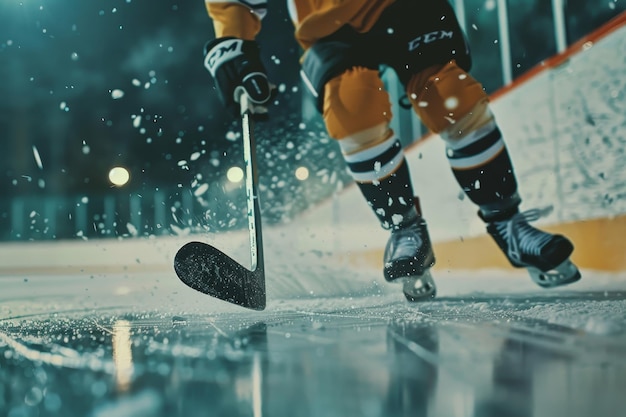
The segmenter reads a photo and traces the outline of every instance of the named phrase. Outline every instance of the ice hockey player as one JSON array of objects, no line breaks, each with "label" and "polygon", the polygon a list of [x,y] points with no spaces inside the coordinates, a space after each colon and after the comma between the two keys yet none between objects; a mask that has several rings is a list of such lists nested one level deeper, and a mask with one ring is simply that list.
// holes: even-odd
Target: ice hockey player
[{"label": "ice hockey player", "polygon": [[[527,268],[533,280],[542,287],[552,287],[574,282],[580,278],[580,272],[569,259],[574,247],[565,236],[549,234],[528,224],[544,214],[541,210],[519,211],[521,201],[511,160],[481,84],[468,74],[471,64],[470,52],[454,12],[447,0],[416,1],[412,0],[288,0],[288,8],[295,27],[295,38],[304,50],[301,73],[321,112],[329,135],[337,140],[348,168],[367,202],[384,228],[391,231],[384,255],[384,276],[387,281],[403,282],[405,297],[412,301],[428,300],[436,295],[436,287],[429,270],[435,262],[427,227],[414,194],[401,143],[389,125],[392,117],[390,101],[378,71],[383,66],[393,69],[402,83],[413,109],[427,127],[445,141],[448,161],[456,179],[470,200],[478,206],[478,215],[486,224],[486,229],[514,267]],[[206,0],[207,10],[213,22],[215,38],[206,45],[204,62],[226,107],[237,113],[239,91],[245,91],[254,105],[253,112],[266,113],[271,90],[255,39],[267,10],[267,0]]]}]

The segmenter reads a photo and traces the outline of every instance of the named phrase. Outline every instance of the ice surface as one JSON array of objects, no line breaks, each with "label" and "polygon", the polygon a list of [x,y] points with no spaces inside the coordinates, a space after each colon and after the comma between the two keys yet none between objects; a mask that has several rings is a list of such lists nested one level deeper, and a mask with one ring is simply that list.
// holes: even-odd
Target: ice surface
[{"label": "ice surface", "polygon": [[[0,414],[10,416],[52,415],[105,417],[241,415],[306,416],[372,415],[500,416],[513,409],[520,416],[557,415],[582,416],[607,416],[626,405],[619,387],[626,383],[626,277],[583,270],[583,281],[562,289],[544,290],[535,286],[523,271],[503,270],[471,272],[436,270],[439,295],[433,302],[412,305],[405,301],[399,285],[385,284],[379,270],[337,262],[329,251],[298,253],[293,247],[267,248],[268,308],[256,313],[211,298],[183,286],[171,271],[56,275],[8,276],[0,277],[0,385],[6,394],[0,402]],[[228,250],[245,261],[245,246]]]}]

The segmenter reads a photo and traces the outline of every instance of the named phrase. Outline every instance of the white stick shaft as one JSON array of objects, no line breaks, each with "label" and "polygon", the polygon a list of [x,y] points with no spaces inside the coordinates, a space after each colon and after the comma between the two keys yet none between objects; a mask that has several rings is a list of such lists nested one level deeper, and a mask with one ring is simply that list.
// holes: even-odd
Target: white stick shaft
[{"label": "white stick shaft", "polygon": [[257,188],[256,152],[253,131],[253,122],[251,118],[249,103],[247,95],[243,93],[240,98],[242,117],[243,149],[245,168],[245,182],[247,206],[248,224],[250,235],[251,270],[254,271],[258,268],[264,268],[262,241],[261,222],[260,209]]}]

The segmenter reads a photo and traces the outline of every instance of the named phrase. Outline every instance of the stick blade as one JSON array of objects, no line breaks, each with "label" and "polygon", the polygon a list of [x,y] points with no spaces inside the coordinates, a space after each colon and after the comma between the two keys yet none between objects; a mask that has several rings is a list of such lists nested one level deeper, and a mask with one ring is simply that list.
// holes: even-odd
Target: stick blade
[{"label": "stick blade", "polygon": [[179,249],[174,260],[174,268],[180,280],[188,286],[200,292],[243,307],[255,310],[265,310],[266,304],[265,277],[263,267],[258,267],[252,272],[213,246],[200,242],[189,242]]}]

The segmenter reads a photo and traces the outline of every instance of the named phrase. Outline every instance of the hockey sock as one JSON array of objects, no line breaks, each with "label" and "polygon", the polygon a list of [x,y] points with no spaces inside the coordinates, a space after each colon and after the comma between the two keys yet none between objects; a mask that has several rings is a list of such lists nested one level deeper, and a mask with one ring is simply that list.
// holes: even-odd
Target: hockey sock
[{"label": "hockey sock", "polygon": [[517,193],[517,183],[512,163],[500,131],[496,124],[492,122],[456,141],[447,143],[447,156],[455,178],[469,199],[480,207],[481,217],[487,221],[500,217],[509,217],[517,212],[517,208],[521,200]]},{"label": "hockey sock", "polygon": [[416,219],[418,215],[413,200],[413,190],[410,178],[409,170],[404,157],[400,141],[393,136],[378,145],[344,156],[350,172],[357,183],[363,195],[385,229],[400,228]]}]

